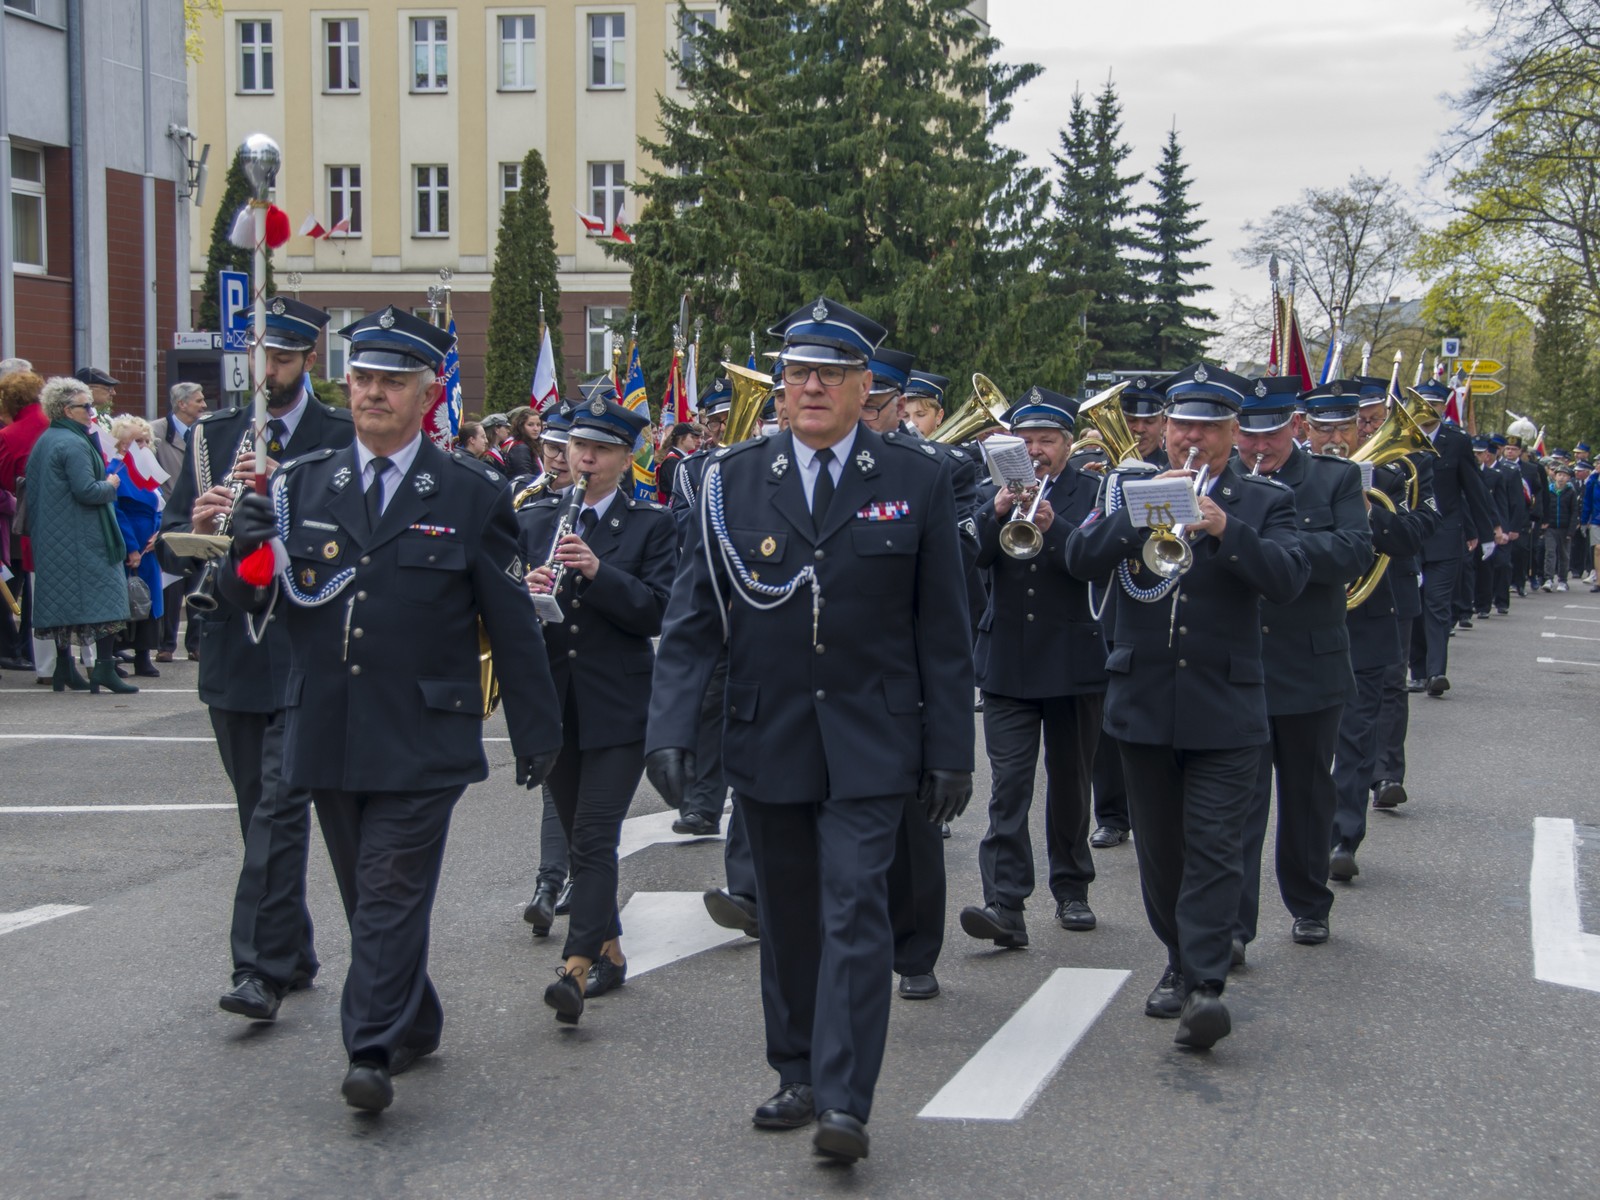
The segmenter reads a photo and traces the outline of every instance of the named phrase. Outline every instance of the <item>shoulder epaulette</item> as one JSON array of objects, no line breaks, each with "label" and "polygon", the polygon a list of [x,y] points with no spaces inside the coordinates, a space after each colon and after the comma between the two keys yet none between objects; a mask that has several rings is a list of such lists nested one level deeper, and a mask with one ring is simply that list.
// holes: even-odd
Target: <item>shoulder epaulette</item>
[{"label": "shoulder epaulette", "polygon": [[319,402],[325,414],[338,420],[348,422],[353,422],[353,416],[349,409]]},{"label": "shoulder epaulette", "polygon": [[892,430],[880,435],[886,445],[912,452],[920,457],[932,460],[937,458],[942,445],[923,440],[910,438],[895,430]]},{"label": "shoulder epaulette", "polygon": [[226,408],[224,409],[206,411],[196,419],[201,423],[212,422],[224,418],[236,416],[242,414],[243,408]]},{"label": "shoulder epaulette", "polygon": [[450,458],[474,476],[497,486],[506,483],[506,476],[464,451],[457,449],[450,451]]},{"label": "shoulder epaulette", "polygon": [[1281,490],[1292,493],[1293,489],[1283,482],[1270,476],[1261,474],[1242,473],[1239,477],[1254,483],[1269,485]]},{"label": "shoulder epaulette", "polygon": [[766,435],[760,434],[730,446],[719,447],[712,453],[712,457],[720,460],[757,446],[765,445],[768,439]]},{"label": "shoulder epaulette", "polygon": [[307,463],[325,460],[338,452],[333,448],[322,448],[283,462],[278,469],[279,474],[299,467]]}]

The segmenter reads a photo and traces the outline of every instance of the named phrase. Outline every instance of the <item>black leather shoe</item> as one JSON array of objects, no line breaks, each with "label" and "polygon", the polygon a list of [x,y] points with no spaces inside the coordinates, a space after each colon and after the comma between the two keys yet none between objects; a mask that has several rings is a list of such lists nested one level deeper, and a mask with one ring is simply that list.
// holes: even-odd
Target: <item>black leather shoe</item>
[{"label": "black leather shoe", "polygon": [[1155,987],[1149,994],[1145,1003],[1145,1015],[1156,1019],[1173,1019],[1177,1017],[1182,1007],[1185,985],[1181,971],[1169,965]]},{"label": "black leather shoe", "polygon": [[951,826],[949,822],[940,822],[940,830],[941,838],[947,840],[951,838],[952,834]]},{"label": "black leather shoe", "polygon": [[553,924],[557,892],[557,888],[549,884],[539,884],[532,897],[523,910],[523,920],[532,926],[534,937],[547,937]]},{"label": "black leather shoe", "polygon": [[569,913],[573,883],[572,879],[569,875],[564,882],[556,898],[554,909],[555,915],[565,915]]},{"label": "black leather shoe", "polygon": [[1329,929],[1326,921],[1313,918],[1301,918],[1295,920],[1292,927],[1292,937],[1295,943],[1305,945],[1321,945],[1329,940]]},{"label": "black leather shoe", "polygon": [[993,940],[995,945],[1008,948],[1026,947],[1029,941],[1022,912],[1017,910],[1010,910],[997,905],[969,906],[962,909],[959,919],[962,930],[974,938]]},{"label": "black leather shoe", "polygon": [[810,1084],[797,1083],[784,1085],[772,1096],[755,1109],[752,1118],[752,1123],[759,1128],[787,1130],[804,1127],[815,1119],[813,1092]]},{"label": "black leather shoe", "polygon": [[1437,675],[1429,678],[1426,685],[1426,694],[1433,698],[1441,698],[1450,688],[1450,682],[1445,675]]},{"label": "black leather shoe", "polygon": [[1360,873],[1356,861],[1354,848],[1342,843],[1333,848],[1330,854],[1329,871],[1330,878],[1339,882],[1349,882]]},{"label": "black leather shoe", "polygon": [[1503,616],[1509,615],[1509,609],[1506,607],[1497,607],[1496,611],[1498,615]]},{"label": "black leather shoe", "polygon": [[1102,825],[1096,828],[1090,837],[1089,842],[1090,846],[1095,849],[1105,849],[1114,847],[1127,841],[1129,837],[1129,831]]},{"label": "black leather shoe", "polygon": [[720,821],[695,812],[681,814],[672,824],[672,831],[679,834],[699,837],[714,836],[720,832]]},{"label": "black leather shoe", "polygon": [[925,974],[901,975],[898,987],[898,993],[901,998],[916,1000],[935,998],[940,992],[940,986],[935,975],[931,972]]},{"label": "black leather shoe", "polygon": [[869,1154],[870,1139],[864,1122],[843,1110],[831,1109],[822,1112],[817,1118],[817,1128],[813,1138],[813,1144],[817,1155],[848,1164],[867,1158]]},{"label": "black leather shoe", "polygon": [[585,989],[585,999],[594,998],[615,990],[624,984],[626,977],[626,963],[619,965],[603,955],[590,967],[587,977]]},{"label": "black leather shoe", "polygon": [[576,977],[571,975],[563,967],[557,969],[558,980],[548,986],[544,994],[545,1004],[555,1010],[557,1022],[576,1025],[584,1009],[584,992]]},{"label": "black leather shoe", "polygon": [[282,999],[273,985],[259,976],[249,975],[220,997],[219,1006],[222,1010],[256,1021],[270,1022],[274,1020]]},{"label": "black leather shoe", "polygon": [[1246,943],[1240,938],[1234,938],[1231,943],[1230,952],[1230,969],[1236,969],[1246,965]]},{"label": "black leather shoe", "polygon": [[1208,1049],[1231,1032],[1231,1019],[1227,1008],[1216,991],[1208,986],[1201,986],[1188,993],[1179,1016],[1179,1024],[1174,1039],[1175,1043],[1197,1049]]},{"label": "black leather shoe", "polygon": [[1425,680],[1413,678],[1407,681],[1406,689],[1408,693],[1420,693],[1424,691],[1427,685]]},{"label": "black leather shoe", "polygon": [[358,1060],[350,1064],[341,1088],[342,1095],[349,1106],[371,1112],[380,1112],[389,1107],[393,1099],[393,1090],[388,1069],[376,1062]]},{"label": "black leather shoe", "polygon": [[388,1072],[391,1077],[402,1074],[422,1058],[432,1054],[439,1047],[436,1042],[429,1046],[417,1047],[403,1045],[395,1049],[391,1055]]},{"label": "black leather shoe", "polygon": [[[1456,623],[1456,627],[1462,629],[1470,629],[1474,628],[1474,622],[1468,618],[1461,618]],[[1487,617],[1488,613],[1478,614],[1481,617]]]},{"label": "black leather shoe", "polygon": [[1097,921],[1095,915],[1085,901],[1077,900],[1067,900],[1059,903],[1055,917],[1062,928],[1071,931],[1091,931],[1096,927]]},{"label": "black leather shoe", "polygon": [[160,671],[151,663],[147,659],[136,661],[134,665],[134,674],[139,677],[156,678],[160,678]]},{"label": "black leather shoe", "polygon": [[759,937],[758,908],[754,898],[720,889],[710,889],[702,895],[709,917],[720,927],[739,930],[753,939]]},{"label": "black leather shoe", "polygon": [[1381,780],[1374,787],[1373,807],[1379,809],[1392,809],[1407,802],[1408,795],[1403,784],[1393,780]]},{"label": "black leather shoe", "polygon": [[9,657],[0,657],[0,669],[31,673],[34,669],[34,664],[28,659]]}]

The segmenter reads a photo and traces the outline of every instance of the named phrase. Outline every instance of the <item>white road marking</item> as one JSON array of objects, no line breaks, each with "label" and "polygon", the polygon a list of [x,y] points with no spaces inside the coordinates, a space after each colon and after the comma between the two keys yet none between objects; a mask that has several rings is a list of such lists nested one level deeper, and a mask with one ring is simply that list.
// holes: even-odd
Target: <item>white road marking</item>
[{"label": "white road marking", "polygon": [[1566,609],[1593,611],[1600,612],[1600,605],[1590,604],[1575,604],[1569,603],[1562,606]]},{"label": "white road marking", "polygon": [[1585,623],[1600,624],[1600,618],[1575,618],[1546,615],[1543,620],[1550,621],[1556,621],[1578,623]]},{"label": "white road marking", "polygon": [[[0,695],[15,697],[21,696],[48,697],[54,695],[53,689],[45,690],[37,688],[30,689],[18,687],[12,688],[0,689]],[[158,688],[140,687],[139,694],[143,695],[158,694],[182,694],[193,695],[198,693],[198,688]]]},{"label": "white road marking", "polygon": [[1580,640],[1588,642],[1600,642],[1600,637],[1596,637],[1579,635],[1565,635],[1547,631],[1541,631],[1541,638],[1571,640]]},{"label": "white road marking", "polygon": [[700,892],[635,892],[621,911],[621,922],[624,930],[623,944],[627,957],[628,977],[632,979],[679,960],[733,941],[747,940],[742,932],[723,928],[710,921]]},{"label": "white road marking", "polygon": [[1131,973],[1125,970],[1059,968],[1047,980],[932,1099],[918,1115],[923,1118],[1010,1121],[1018,1119],[1048,1083],[1066,1057]]},{"label": "white road marking", "polygon": [[110,813],[237,810],[236,803],[193,803],[189,804],[100,804],[45,806],[0,806],[0,814]]},{"label": "white road marking", "polygon": [[214,744],[215,737],[180,736],[64,734],[65,733],[14,733],[0,734],[0,740],[35,741],[60,741],[154,742],[165,743],[197,743]]},{"label": "white road marking", "polygon": [[1574,660],[1564,660],[1541,656],[1536,658],[1536,663],[1551,665],[1570,665],[1600,668],[1600,662],[1594,662]]},{"label": "white road marking", "polygon": [[673,833],[670,826],[680,815],[677,810],[669,810],[626,819],[622,824],[618,853],[619,861],[652,845],[660,843],[688,843],[725,840],[725,834],[705,837],[694,837]]},{"label": "white road marking", "polygon": [[85,910],[89,906],[53,904],[40,906],[12,913],[0,913],[0,936],[37,924]]},{"label": "white road marking", "polygon": [[1538,980],[1600,993],[1600,936],[1582,930],[1578,899],[1576,849],[1578,840],[1573,820],[1541,817],[1535,819],[1530,886],[1530,917],[1535,976]]}]

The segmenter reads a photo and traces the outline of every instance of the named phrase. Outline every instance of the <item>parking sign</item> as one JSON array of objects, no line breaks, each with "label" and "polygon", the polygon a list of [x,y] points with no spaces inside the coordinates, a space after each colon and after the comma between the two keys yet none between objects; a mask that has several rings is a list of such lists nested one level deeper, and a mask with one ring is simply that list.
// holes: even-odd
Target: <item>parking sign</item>
[{"label": "parking sign", "polygon": [[220,310],[225,351],[244,352],[250,348],[250,324],[252,315],[250,301],[249,275],[243,272],[219,271]]}]

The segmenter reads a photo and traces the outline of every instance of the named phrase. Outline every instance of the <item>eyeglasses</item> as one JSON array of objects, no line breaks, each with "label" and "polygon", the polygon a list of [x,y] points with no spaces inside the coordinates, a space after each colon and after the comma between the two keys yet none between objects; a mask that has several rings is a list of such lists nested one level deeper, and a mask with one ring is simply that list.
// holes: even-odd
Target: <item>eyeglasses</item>
[{"label": "eyeglasses", "polygon": [[803,388],[813,372],[824,386],[836,387],[844,382],[849,368],[841,364],[812,364],[795,362],[785,364],[783,371],[783,379],[786,387]]},{"label": "eyeglasses", "polygon": [[66,405],[67,410],[80,409],[93,410],[94,406],[91,402],[77,402]]}]

